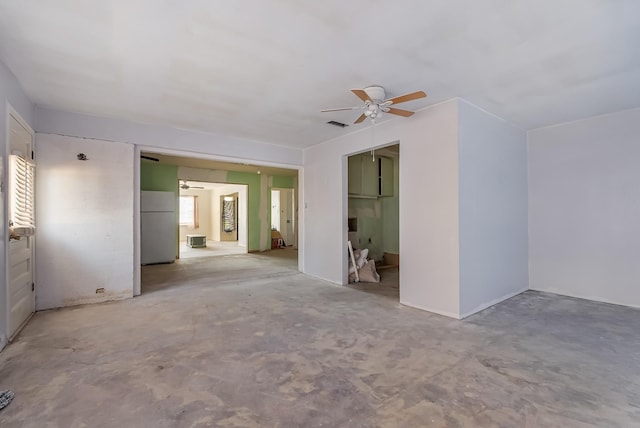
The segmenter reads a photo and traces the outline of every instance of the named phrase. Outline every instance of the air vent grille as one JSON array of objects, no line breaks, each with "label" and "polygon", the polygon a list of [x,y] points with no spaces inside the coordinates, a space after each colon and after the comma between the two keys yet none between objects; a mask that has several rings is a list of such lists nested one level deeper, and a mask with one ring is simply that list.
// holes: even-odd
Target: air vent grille
[{"label": "air vent grille", "polygon": [[332,125],[337,126],[343,128],[348,126],[347,124],[339,122],[332,120],[330,121],[329,121],[326,123]]}]

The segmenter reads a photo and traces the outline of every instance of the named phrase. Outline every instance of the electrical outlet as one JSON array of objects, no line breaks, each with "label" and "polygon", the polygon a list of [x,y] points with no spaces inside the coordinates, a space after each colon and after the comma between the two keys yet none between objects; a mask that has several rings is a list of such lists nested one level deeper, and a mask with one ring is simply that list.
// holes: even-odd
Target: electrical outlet
[{"label": "electrical outlet", "polygon": [[103,288],[97,288],[96,290],[96,294],[103,294],[105,293],[105,289]]}]

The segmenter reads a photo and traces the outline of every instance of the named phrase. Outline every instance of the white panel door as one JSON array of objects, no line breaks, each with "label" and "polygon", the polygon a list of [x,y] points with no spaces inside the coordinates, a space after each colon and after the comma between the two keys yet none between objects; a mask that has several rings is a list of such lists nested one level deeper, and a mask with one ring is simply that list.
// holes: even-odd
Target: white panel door
[{"label": "white panel door", "polygon": [[[18,239],[10,239],[8,248],[7,291],[6,290],[8,335],[11,339],[19,330],[35,310],[34,269],[34,236],[22,236]],[[16,154],[28,159],[32,159],[33,139],[33,131],[16,116],[11,112],[10,117],[10,154]],[[9,185],[13,178],[9,175]],[[13,195],[9,194],[9,199]]]},{"label": "white panel door", "polygon": [[19,240],[12,240],[9,244],[9,277],[8,288],[9,318],[8,329],[9,337],[12,337],[35,310],[35,296],[33,284],[33,237],[23,237]]}]

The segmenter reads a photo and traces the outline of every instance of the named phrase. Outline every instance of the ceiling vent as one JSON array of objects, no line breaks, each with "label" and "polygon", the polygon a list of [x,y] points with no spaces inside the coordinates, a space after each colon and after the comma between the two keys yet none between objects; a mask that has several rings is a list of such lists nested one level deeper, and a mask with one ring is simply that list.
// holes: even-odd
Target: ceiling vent
[{"label": "ceiling vent", "polygon": [[332,120],[330,121],[328,121],[327,124],[328,124],[343,128],[348,126],[347,124],[339,122]]}]

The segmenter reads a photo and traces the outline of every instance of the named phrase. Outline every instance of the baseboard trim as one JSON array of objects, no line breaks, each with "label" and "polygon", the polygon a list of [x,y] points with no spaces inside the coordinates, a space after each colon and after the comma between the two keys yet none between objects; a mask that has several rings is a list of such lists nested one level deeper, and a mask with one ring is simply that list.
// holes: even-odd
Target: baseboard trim
[{"label": "baseboard trim", "polygon": [[588,296],[568,293],[563,291],[550,288],[548,289],[531,287],[530,290],[535,291],[553,294],[590,301],[621,306],[637,309],[640,309],[640,305],[630,304],[599,297]]},{"label": "baseboard trim", "polygon": [[438,315],[459,320],[460,318],[459,314],[454,313],[423,306],[421,306],[404,301],[400,300],[400,304],[409,307],[421,310],[432,313]]},{"label": "baseboard trim", "polygon": [[460,319],[463,319],[467,317],[482,311],[503,301],[507,300],[530,289],[527,287],[515,292],[509,293],[501,297],[482,304],[472,310],[461,315]]},{"label": "baseboard trim", "polygon": [[329,279],[318,276],[311,274],[306,273],[304,272],[300,272],[306,276],[323,281],[329,283],[333,285],[337,285],[341,286],[346,285],[341,282],[329,280]]}]

